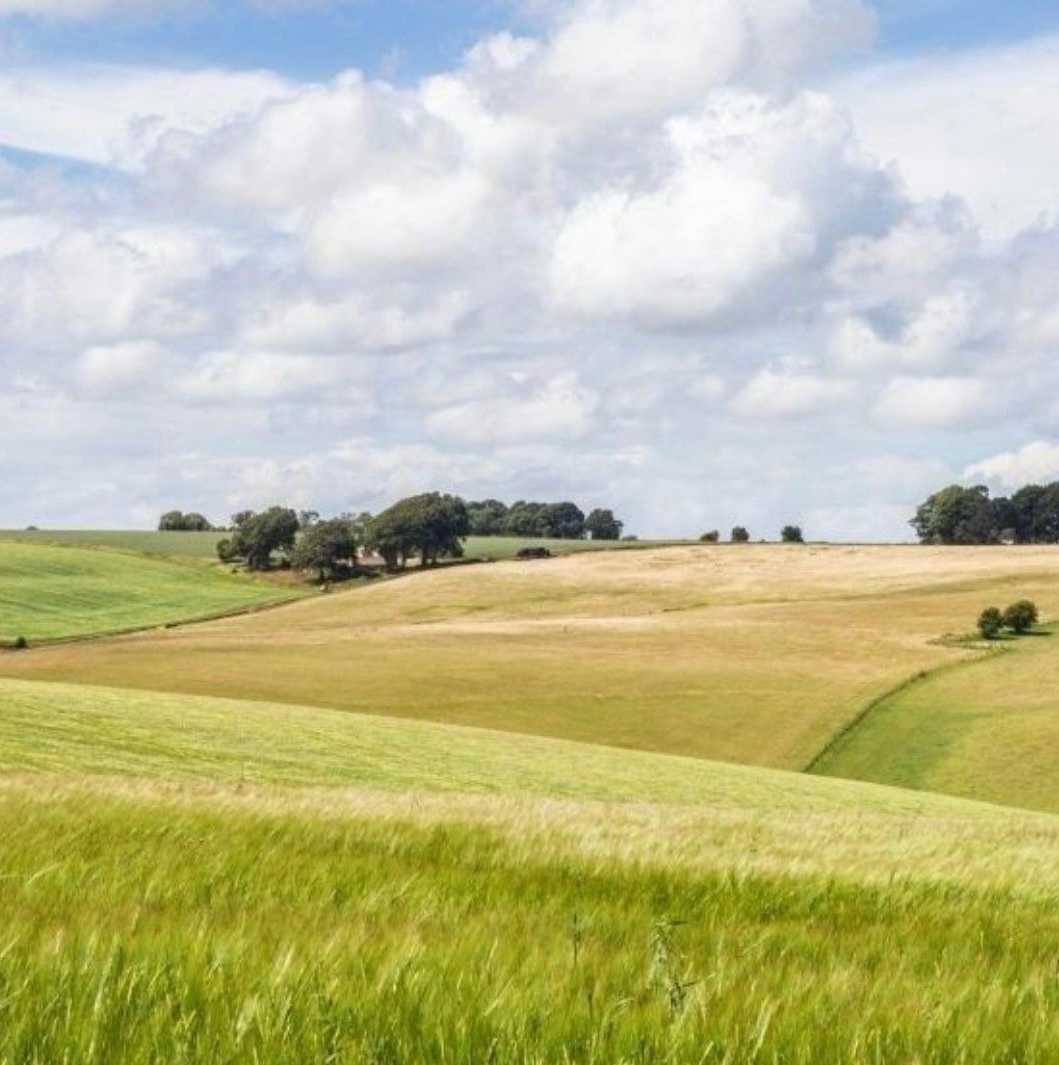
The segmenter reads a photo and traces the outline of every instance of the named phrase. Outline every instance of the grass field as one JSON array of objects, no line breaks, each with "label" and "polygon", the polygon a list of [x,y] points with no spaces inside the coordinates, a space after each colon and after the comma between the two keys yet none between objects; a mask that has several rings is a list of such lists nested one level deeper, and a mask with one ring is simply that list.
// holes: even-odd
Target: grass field
[{"label": "grass field", "polygon": [[1002,642],[998,651],[982,660],[932,675],[886,699],[821,762],[817,771],[837,776],[859,778],[1059,812],[1059,776],[1055,771],[1059,737],[1059,643],[1052,628],[1021,639]]},{"label": "grass field", "polygon": [[0,1062],[500,1062],[1048,1062],[1059,1052],[1055,879],[1059,871],[1059,819],[859,784],[322,711],[14,682],[0,686],[5,713],[0,785]]},{"label": "grass field", "polygon": [[0,542],[0,641],[9,642],[20,635],[32,641],[118,631],[219,614],[294,597],[297,593],[197,564],[181,564],[113,551]]},{"label": "grass field", "polygon": [[[104,547],[122,551],[166,557],[194,558],[216,561],[216,544],[228,534],[224,532],[169,532],[147,531],[67,530],[0,530],[0,542],[10,540],[26,543],[83,547]],[[522,546],[544,546],[557,555],[601,550],[630,549],[659,546],[659,542],[635,542],[579,541],[508,537],[469,537],[465,544],[465,558],[472,559],[504,560],[513,558]]]},{"label": "grass field", "polygon": [[[273,612],[0,656],[0,887],[0,1064],[205,1062],[538,1063],[1049,1063],[1059,1059],[1059,816],[838,778],[856,775],[1052,808],[1053,707],[1059,661],[1051,636],[1027,637],[994,656],[937,637],[969,631],[983,603],[1033,597],[1046,617],[1059,616],[1059,569],[1050,550],[750,547],[583,554],[539,563],[461,567],[309,598]],[[108,552],[0,544],[0,550],[130,560],[149,570],[229,577],[193,561],[177,564]],[[822,777],[731,763],[804,768],[826,747]],[[868,703],[922,671],[918,679],[859,719]]]},{"label": "grass field", "polygon": [[1048,614],[1059,614],[1059,567],[1047,550],[781,547],[754,545],[739,549],[709,547],[591,554],[533,563],[458,568],[311,599],[274,612],[80,647],[58,647],[0,659],[0,674],[326,707],[801,770],[869,702],[909,675],[972,653],[932,643],[942,633],[970,631],[983,601],[1030,596]]}]

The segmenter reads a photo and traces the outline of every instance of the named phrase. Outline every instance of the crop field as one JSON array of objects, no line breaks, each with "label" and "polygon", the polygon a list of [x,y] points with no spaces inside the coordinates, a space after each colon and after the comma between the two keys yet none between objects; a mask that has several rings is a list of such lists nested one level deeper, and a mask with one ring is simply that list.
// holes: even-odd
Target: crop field
[{"label": "crop field", "polygon": [[[0,656],[0,1065],[57,1062],[469,1062],[936,1063],[1050,1062],[1059,1059],[1059,821],[1053,796],[1057,638],[1032,635],[991,652],[948,638],[970,632],[983,604],[1032,597],[1046,619],[1059,616],[1059,566],[1049,550],[725,546],[591,553],[532,563],[458,567],[305,598],[268,612]],[[99,551],[0,545],[5,550],[108,557],[236,581],[213,568]],[[0,583],[28,602],[34,585]],[[92,582],[74,571],[69,591]]]},{"label": "crop field", "polygon": [[943,634],[971,631],[983,601],[1036,598],[1045,616],[1059,615],[1059,567],[1048,550],[788,547],[750,545],[589,554],[537,562],[454,568],[306,600],[278,611],[81,646],[46,648],[32,655],[0,657],[0,675],[327,707],[790,769],[804,769],[865,705],[916,672],[976,656],[977,652],[936,643]]},{"label": "crop field", "polygon": [[1048,1061],[1059,1049],[1055,965],[1059,935],[1052,894],[1059,869],[1059,819],[860,784],[316,710],[7,682],[0,782],[0,1061],[500,1061]]},{"label": "crop field", "polygon": [[820,762],[819,772],[938,791],[1059,812],[1059,775],[1055,772],[1059,738],[1059,640],[1054,629],[1044,629],[1022,639],[1005,641],[987,657],[956,670],[945,670],[927,677],[883,702]]},{"label": "crop field", "polygon": [[0,542],[0,641],[9,642],[21,635],[30,641],[80,636],[163,624],[223,613],[294,597],[296,593],[203,566],[149,560],[122,552]]},{"label": "crop field", "polygon": [[[224,532],[125,531],[115,530],[35,530],[0,530],[0,542],[11,541],[41,545],[59,545],[79,547],[103,547],[121,551],[163,557],[189,558],[216,561],[216,544],[228,534]],[[497,537],[469,537],[465,544],[465,557],[469,559],[504,560],[513,558],[521,547],[547,547],[555,556],[589,551],[638,549],[665,545],[658,542],[626,541],[558,540],[556,539]]]}]

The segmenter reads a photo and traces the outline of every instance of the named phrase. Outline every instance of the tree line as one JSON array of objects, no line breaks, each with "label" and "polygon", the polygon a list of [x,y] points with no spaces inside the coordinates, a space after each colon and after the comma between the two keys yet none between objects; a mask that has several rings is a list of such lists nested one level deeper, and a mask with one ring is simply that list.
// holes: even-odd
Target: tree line
[{"label": "tree line", "polygon": [[[423,568],[463,556],[465,539],[472,535],[513,535],[560,539],[619,540],[623,526],[610,509],[594,509],[588,516],[572,502],[536,503],[521,501],[509,507],[495,499],[469,503],[454,495],[432,492],[403,499],[376,515],[363,513],[322,520],[318,512],[276,505],[261,511],[246,510],[233,515],[225,537],[217,543],[217,556],[226,563],[241,563],[253,571],[269,570],[277,553],[283,566],[315,573],[322,582],[356,574],[360,549],[378,556],[389,569],[403,568],[414,558]],[[160,518],[159,530],[208,531],[213,528],[202,515],[170,511]]]},{"label": "tree line", "polygon": [[963,545],[1008,543],[1027,544],[1059,544],[1059,481],[1044,485],[1031,484],[1021,488],[1009,497],[991,497],[988,487],[980,485],[970,487],[950,485],[934,493],[918,507],[911,523],[920,541],[927,544]]}]

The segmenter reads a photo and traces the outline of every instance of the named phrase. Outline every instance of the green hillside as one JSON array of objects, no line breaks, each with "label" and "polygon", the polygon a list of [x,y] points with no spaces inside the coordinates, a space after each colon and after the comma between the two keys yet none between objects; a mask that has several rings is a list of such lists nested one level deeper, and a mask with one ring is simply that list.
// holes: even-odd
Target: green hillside
[{"label": "green hillside", "polygon": [[1059,775],[1055,770],[1059,739],[1059,640],[1051,628],[1015,641],[1004,641],[992,654],[959,667],[932,673],[882,702],[814,767],[820,773],[946,793],[1038,809],[1059,811]]},{"label": "green hillside", "polygon": [[113,551],[0,541],[0,641],[9,642],[21,635],[30,641],[119,631],[218,614],[293,597],[291,592],[198,564],[183,564]]},{"label": "green hillside", "polygon": [[203,1062],[748,1062],[1047,1062],[1059,1052],[1055,972],[1059,925],[1051,899],[1059,864],[1059,819],[860,784],[316,710],[64,686],[4,683],[0,693],[0,1062]]}]

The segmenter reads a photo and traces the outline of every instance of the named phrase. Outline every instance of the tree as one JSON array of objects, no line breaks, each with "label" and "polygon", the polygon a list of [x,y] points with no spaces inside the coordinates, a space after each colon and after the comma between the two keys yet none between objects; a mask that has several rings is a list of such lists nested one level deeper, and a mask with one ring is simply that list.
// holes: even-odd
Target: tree
[{"label": "tree", "polygon": [[718,530],[711,530],[700,535],[700,542],[709,543],[715,543],[719,542],[720,534]]},{"label": "tree", "polygon": [[212,531],[212,524],[202,515],[195,512],[184,513],[178,510],[173,510],[162,515],[158,524],[159,531],[180,531],[203,532]]},{"label": "tree", "polygon": [[540,513],[541,535],[549,538],[573,540],[583,539],[585,529],[585,515],[577,505],[568,501],[544,505]]},{"label": "tree", "polygon": [[503,534],[508,514],[508,506],[502,502],[494,499],[488,499],[483,501],[467,503],[467,507],[470,525],[470,535],[477,536],[494,536]]},{"label": "tree", "polygon": [[788,525],[781,530],[781,539],[783,543],[804,543],[803,533],[800,526]]},{"label": "tree", "polygon": [[232,537],[222,541],[217,545],[218,556],[224,561],[244,560],[251,570],[267,570],[271,563],[271,555],[278,550],[289,554],[293,549],[299,528],[298,516],[293,509],[274,506],[262,512],[243,511],[232,517]]},{"label": "tree", "polygon": [[413,554],[419,554],[421,566],[435,565],[441,557],[462,557],[464,539],[469,535],[470,525],[466,504],[456,496],[432,492],[401,500],[374,518],[368,527],[367,546],[381,555],[389,567],[404,566]]},{"label": "tree", "polygon": [[294,568],[306,571],[315,570],[321,582],[336,578],[344,571],[348,573],[356,569],[356,558],[357,540],[351,523],[343,518],[317,521],[303,531],[291,554],[291,563]]},{"label": "tree", "polygon": [[503,527],[503,532],[508,535],[534,537],[545,535],[542,513],[547,504],[523,501],[518,501],[509,508]]},{"label": "tree", "polygon": [[608,541],[620,540],[624,523],[616,519],[611,509],[595,508],[588,516],[584,523],[584,528],[593,540]]},{"label": "tree", "polygon": [[300,510],[298,513],[298,519],[299,525],[302,530],[308,529],[316,525],[320,520],[320,513],[314,510]]},{"label": "tree", "polygon": [[158,524],[158,531],[183,531],[184,527],[184,516],[182,511],[176,510],[164,513],[161,517]]},{"label": "tree", "polygon": [[1030,600],[1020,600],[1006,608],[1002,617],[1003,626],[1017,635],[1020,635],[1030,630],[1038,621],[1038,611],[1036,605]]},{"label": "tree", "polygon": [[977,623],[978,631],[984,639],[993,640],[999,636],[1004,623],[1002,614],[997,607],[989,607],[982,611]]},{"label": "tree", "polygon": [[736,526],[732,529],[730,538],[732,543],[747,543],[750,539],[750,535],[747,529],[741,526]]},{"label": "tree", "polygon": [[920,506],[911,522],[921,542],[929,544],[985,544],[999,542],[1000,532],[996,525],[996,514],[986,486],[965,487],[958,485],[951,485],[932,495]]}]

